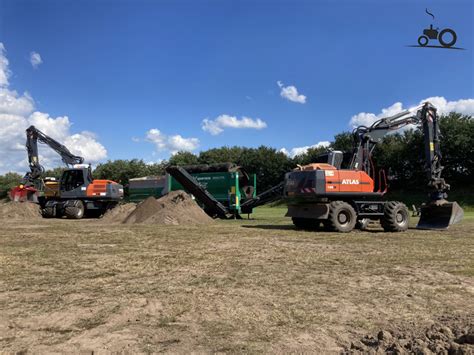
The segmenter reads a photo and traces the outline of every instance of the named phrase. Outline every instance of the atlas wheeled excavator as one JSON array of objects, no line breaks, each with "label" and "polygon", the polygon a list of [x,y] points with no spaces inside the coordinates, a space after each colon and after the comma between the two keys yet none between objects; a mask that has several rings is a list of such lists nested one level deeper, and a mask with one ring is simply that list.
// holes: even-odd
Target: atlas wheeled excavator
[{"label": "atlas wheeled excavator", "polygon": [[[34,126],[30,126],[26,131],[26,146],[30,171],[26,173],[20,185],[11,190],[10,197],[13,201],[40,203],[43,217],[49,218],[66,216],[71,219],[81,219],[86,213],[97,216],[116,205],[123,197],[123,186],[111,180],[94,180],[92,176],[91,167],[83,165],[84,158],[71,153],[68,148],[42,132]],[[43,178],[44,169],[39,161],[38,142],[45,144],[58,153],[68,168],[64,170],[59,181]]]},{"label": "atlas wheeled excavator", "polygon": [[445,229],[463,219],[463,209],[455,202],[447,202],[447,196],[450,186],[442,177],[439,119],[436,109],[431,103],[427,102],[411,110],[407,110],[393,116],[379,119],[370,126],[359,126],[353,130],[355,145],[349,169],[341,169],[342,152],[331,152],[329,156],[332,164],[318,163],[299,167],[294,171],[287,173],[285,177],[284,198],[289,206],[286,216],[291,217],[295,226],[305,229],[319,229],[321,222],[328,231],[349,232],[356,227],[363,229],[370,220],[379,220],[385,231],[399,232],[408,229],[409,219],[409,211],[402,202],[384,200],[383,197],[387,191],[387,182],[383,169],[376,174],[372,158],[372,153],[375,147],[386,135],[409,125],[419,126],[423,133],[426,177],[428,181],[429,197],[427,202],[421,206],[421,213],[417,228],[422,229]]}]

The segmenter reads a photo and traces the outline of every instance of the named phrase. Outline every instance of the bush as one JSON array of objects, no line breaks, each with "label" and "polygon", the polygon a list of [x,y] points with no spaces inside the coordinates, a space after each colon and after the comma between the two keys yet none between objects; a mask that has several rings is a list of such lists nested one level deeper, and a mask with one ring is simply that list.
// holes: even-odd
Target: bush
[{"label": "bush", "polygon": [[0,176],[0,198],[4,198],[8,197],[8,194],[11,189],[12,188],[19,185],[23,177],[19,174],[10,172]]}]

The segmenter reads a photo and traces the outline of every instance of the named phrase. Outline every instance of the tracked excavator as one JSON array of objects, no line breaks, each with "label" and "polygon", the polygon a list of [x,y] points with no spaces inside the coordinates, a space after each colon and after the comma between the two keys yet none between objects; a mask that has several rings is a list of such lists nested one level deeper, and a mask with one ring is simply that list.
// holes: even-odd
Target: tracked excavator
[{"label": "tracked excavator", "polygon": [[424,168],[428,182],[429,196],[427,202],[420,207],[420,219],[416,228],[440,230],[445,229],[463,219],[463,210],[457,203],[447,201],[447,192],[451,189],[442,176],[439,119],[436,109],[431,103],[427,102],[411,110],[407,110],[393,116],[379,119],[370,126],[359,126],[354,131],[355,146],[349,169],[341,169],[342,152],[330,152],[329,157],[330,163],[317,163],[299,167],[285,176],[284,197],[289,208],[286,216],[291,217],[295,226],[305,229],[320,229],[322,223],[326,230],[341,232],[349,232],[355,228],[364,229],[372,219],[380,222],[385,231],[398,232],[407,230],[409,225],[409,211],[402,202],[384,200],[383,197],[387,191],[387,179],[384,171],[380,170],[376,173],[372,157],[372,153],[376,145],[387,135],[409,125],[418,126],[423,132],[425,161]]},{"label": "tracked excavator", "polygon": [[[10,191],[10,200],[21,202],[32,202],[40,204],[43,217],[47,218],[60,217],[64,216],[71,219],[79,219],[86,215],[99,216],[117,204],[123,197],[123,186],[111,180],[93,180],[90,166],[83,165],[84,159],[71,153],[68,148],[42,132],[34,126],[30,126],[26,131],[27,140],[26,145],[30,171],[26,173],[20,185]],[[53,178],[43,178],[44,169],[39,161],[38,142],[47,145],[57,153],[68,168],[64,170],[59,181]]]}]

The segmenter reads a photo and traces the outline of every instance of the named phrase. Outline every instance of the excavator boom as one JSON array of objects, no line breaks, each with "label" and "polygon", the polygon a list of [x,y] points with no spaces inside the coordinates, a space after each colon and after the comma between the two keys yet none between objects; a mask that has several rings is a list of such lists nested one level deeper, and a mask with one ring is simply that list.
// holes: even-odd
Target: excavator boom
[{"label": "excavator boom", "polygon": [[44,167],[39,163],[38,142],[48,145],[52,149],[59,154],[62,160],[66,165],[71,166],[75,164],[83,164],[84,158],[71,153],[68,148],[45,134],[34,126],[31,126],[26,129],[26,148],[28,155],[28,159],[30,171],[25,174],[19,186],[13,188],[10,192],[10,199],[14,201],[23,202],[38,202],[38,191],[43,190],[43,185],[42,176],[44,172]]},{"label": "excavator boom", "polygon": [[400,129],[408,125],[416,125],[421,126],[424,139],[425,161],[425,171],[428,182],[429,200],[421,207],[420,220],[416,228],[423,229],[446,229],[452,224],[457,223],[462,220],[464,214],[462,208],[455,202],[447,202],[447,193],[450,189],[450,185],[446,183],[442,175],[443,168],[441,164],[442,156],[440,146],[440,136],[439,119],[436,108],[431,103],[427,102],[411,110],[407,110],[390,117],[383,118],[373,123],[370,127],[360,126],[353,131],[357,144],[351,164],[351,169],[362,169],[370,175],[372,169],[370,158],[372,151],[377,143],[387,134]]}]

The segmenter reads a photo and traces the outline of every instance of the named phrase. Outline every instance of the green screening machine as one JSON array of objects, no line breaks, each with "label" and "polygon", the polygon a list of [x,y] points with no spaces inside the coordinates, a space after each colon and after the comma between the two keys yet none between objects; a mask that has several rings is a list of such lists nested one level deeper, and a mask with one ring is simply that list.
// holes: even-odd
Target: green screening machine
[{"label": "green screening machine", "polygon": [[242,214],[251,214],[258,197],[256,193],[256,174],[249,174],[242,168],[230,163],[212,165],[176,166],[171,166],[166,169],[167,175],[130,179],[129,190],[129,201],[134,202],[139,202],[151,196],[158,198],[171,191],[184,190],[193,195],[197,201],[210,216],[224,218],[238,217]]}]

